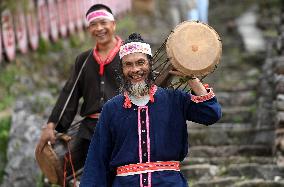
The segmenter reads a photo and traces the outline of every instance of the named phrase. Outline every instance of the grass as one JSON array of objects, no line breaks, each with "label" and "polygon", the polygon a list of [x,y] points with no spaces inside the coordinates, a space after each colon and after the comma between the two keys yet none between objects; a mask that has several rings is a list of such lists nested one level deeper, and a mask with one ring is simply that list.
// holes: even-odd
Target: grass
[{"label": "grass", "polygon": [[12,66],[8,66],[4,69],[1,69],[0,72],[0,101],[1,99],[0,106],[0,111],[4,110],[12,104],[14,100],[14,95],[13,97],[10,91],[10,87],[16,82],[16,76],[18,73],[18,68],[14,65]]},{"label": "grass", "polygon": [[2,183],[4,172],[5,166],[6,161],[7,163],[7,149],[9,133],[11,121],[11,117],[5,117],[7,118],[0,119],[0,184]]}]

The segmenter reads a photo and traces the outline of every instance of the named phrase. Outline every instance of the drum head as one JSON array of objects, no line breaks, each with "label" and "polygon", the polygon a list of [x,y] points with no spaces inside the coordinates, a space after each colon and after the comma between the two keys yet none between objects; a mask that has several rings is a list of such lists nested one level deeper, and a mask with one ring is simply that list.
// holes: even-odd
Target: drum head
[{"label": "drum head", "polygon": [[187,21],[178,25],[174,30],[169,36],[167,40],[166,46],[167,54],[173,66],[179,71],[187,75],[202,76],[206,75],[213,71],[215,67],[219,62],[221,57],[222,51],[222,44],[219,36],[215,30],[209,26],[203,23],[192,21]]},{"label": "drum head", "polygon": [[39,166],[44,174],[52,184],[62,184],[63,182],[63,170],[60,163],[58,158],[51,145],[46,144],[42,152],[38,153],[36,151],[36,159]]}]

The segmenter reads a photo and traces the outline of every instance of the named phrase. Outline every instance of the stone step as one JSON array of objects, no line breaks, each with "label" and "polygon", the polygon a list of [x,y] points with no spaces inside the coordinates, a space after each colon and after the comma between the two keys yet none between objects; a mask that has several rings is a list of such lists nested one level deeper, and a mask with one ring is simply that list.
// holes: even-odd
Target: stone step
[{"label": "stone step", "polygon": [[221,165],[223,166],[208,164],[202,164],[186,165],[181,167],[181,171],[186,178],[191,179],[198,181],[206,181],[218,178],[225,177],[234,177],[250,179],[255,179],[255,178],[267,180],[275,180],[275,178],[284,179],[284,166],[279,166],[272,164],[245,163],[243,164],[232,164],[227,166]]},{"label": "stone step", "polygon": [[[284,181],[275,181],[259,179],[249,179],[234,177],[225,177],[223,178],[214,179],[207,181],[203,181],[192,183],[191,187],[283,187],[284,185]],[[191,184],[190,181],[189,184]]]},{"label": "stone step", "polygon": [[274,180],[276,176],[277,177],[284,179],[284,166],[279,166],[271,164],[263,164],[251,163],[248,163],[244,164],[233,164],[228,166],[224,172],[225,175],[242,177],[243,176],[244,176],[251,179],[254,178],[259,178],[267,180]]},{"label": "stone step", "polygon": [[253,179],[251,180],[247,180],[240,182],[237,183],[233,186],[238,187],[282,187],[284,186],[284,182],[283,180],[281,181],[264,180],[262,179]]},{"label": "stone step", "polygon": [[181,163],[182,166],[199,164],[203,164],[218,165],[219,167],[225,165],[225,166],[233,164],[255,163],[262,164],[275,164],[277,163],[277,159],[274,157],[254,156],[251,157],[247,156],[233,156],[225,157],[222,156],[218,157],[186,157]]},{"label": "stone step", "polygon": [[235,107],[235,106],[233,107],[222,107],[222,118],[218,121],[221,123],[247,123],[253,121],[254,115],[255,110],[256,110],[255,106],[245,106],[241,107],[239,106]]},{"label": "stone step", "polygon": [[218,123],[210,126],[199,125],[193,124],[195,125],[189,125],[188,129],[189,139],[189,143],[192,145],[210,145],[214,146],[223,145],[236,145],[253,144],[267,145],[272,146],[274,143],[274,138],[270,138],[275,136],[275,130],[271,128],[266,128],[258,129],[249,124],[242,124],[222,123]]},{"label": "stone step", "polygon": [[256,101],[256,92],[253,90],[247,90],[249,91],[245,91],[237,92],[239,91],[233,92],[216,92],[215,94],[218,100],[222,107],[231,106],[246,106],[254,104]]},{"label": "stone step", "polygon": [[264,145],[224,145],[222,146],[195,146],[189,147],[189,152],[188,156],[191,157],[217,157],[242,156],[271,156],[272,154],[272,147],[271,147]]},{"label": "stone step", "polygon": [[240,178],[236,177],[222,177],[224,178],[219,178],[205,181],[191,182],[190,178],[189,181],[190,186],[195,187],[231,187],[236,183],[241,180]]},{"label": "stone step", "polygon": [[199,165],[192,165],[182,166],[181,169],[182,174],[188,179],[201,180],[208,180],[213,178],[214,176],[218,176],[220,172],[220,169],[215,165],[205,164],[201,164]]},{"label": "stone step", "polygon": [[[221,92],[232,92],[249,91],[256,90],[258,86],[259,82],[258,77],[258,70],[254,68],[250,67],[249,66],[247,70],[237,71],[234,69],[226,69],[226,70],[219,68],[216,69],[215,72],[210,75],[203,80],[204,83],[208,83],[211,87],[212,86],[216,93]],[[248,69],[253,69],[251,70]]]}]

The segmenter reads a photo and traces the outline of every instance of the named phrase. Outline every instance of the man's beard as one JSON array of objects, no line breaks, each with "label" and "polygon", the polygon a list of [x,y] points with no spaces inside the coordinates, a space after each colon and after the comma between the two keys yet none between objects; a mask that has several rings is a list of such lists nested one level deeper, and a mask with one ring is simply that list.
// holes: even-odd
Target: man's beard
[{"label": "man's beard", "polygon": [[146,95],[149,94],[149,86],[145,81],[141,81],[141,82],[136,83],[132,84],[134,83],[129,83],[127,87],[127,92],[128,90],[129,94],[135,97],[141,97]]}]

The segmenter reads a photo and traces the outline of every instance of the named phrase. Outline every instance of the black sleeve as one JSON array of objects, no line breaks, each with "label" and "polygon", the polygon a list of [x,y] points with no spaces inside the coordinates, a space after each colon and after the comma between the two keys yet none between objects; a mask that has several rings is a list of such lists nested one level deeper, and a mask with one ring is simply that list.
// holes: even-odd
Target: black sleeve
[{"label": "black sleeve", "polygon": [[65,84],[63,88],[48,120],[48,122],[58,123],[55,129],[59,132],[63,132],[67,130],[70,126],[77,112],[79,100],[82,94],[79,85],[79,81],[77,84],[74,90],[67,106],[62,117],[59,122],[58,121],[61,113],[65,104],[74,85],[82,64],[80,60],[79,55],[76,59],[75,64],[72,69],[70,76]]}]

